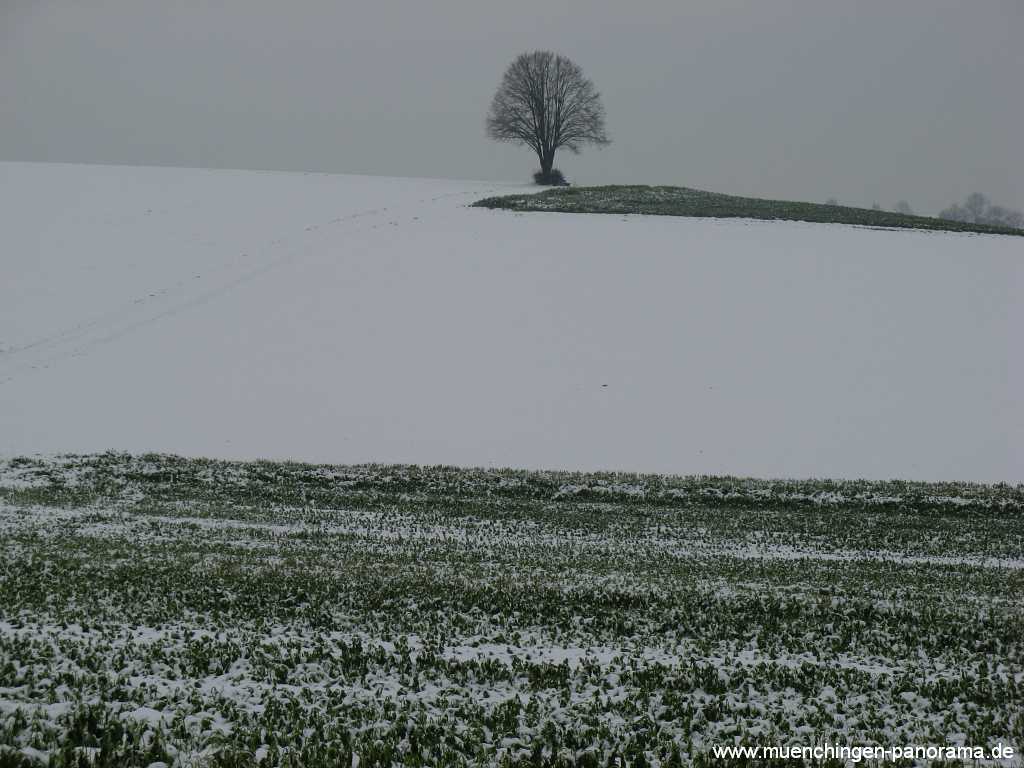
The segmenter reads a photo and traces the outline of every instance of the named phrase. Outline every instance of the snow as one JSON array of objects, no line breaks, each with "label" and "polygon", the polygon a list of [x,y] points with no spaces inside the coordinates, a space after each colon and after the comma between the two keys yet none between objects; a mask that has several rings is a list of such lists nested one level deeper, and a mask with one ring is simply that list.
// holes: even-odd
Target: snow
[{"label": "snow", "polygon": [[1024,240],[1010,237],[882,230],[793,222],[511,213],[468,208],[479,197],[522,190],[523,184],[160,168],[0,163],[0,451],[9,454],[129,450],[234,458],[265,457],[343,463],[365,461],[794,477],[824,476],[1024,482],[1024,370],[1018,340],[1024,321]]},{"label": "snow", "polygon": [[690,560],[733,558],[737,559],[829,561],[844,563],[873,561],[903,564],[1024,570],[1024,558],[973,554],[924,555],[884,549],[829,551],[810,541],[799,546],[775,543],[752,543],[707,539],[702,529],[693,529],[692,538],[667,537],[661,529],[643,534],[613,528],[603,533],[543,531],[523,520],[508,528],[495,520],[464,517],[461,524],[429,525],[393,514],[383,521],[377,513],[343,509],[343,518],[313,524],[231,520],[182,514],[172,516],[149,513],[139,517],[110,512],[101,513],[91,506],[76,509],[39,506],[25,508],[0,502],[0,534],[9,535],[26,525],[58,521],[60,525],[36,534],[41,537],[64,536],[73,524],[78,535],[109,539],[128,536],[137,543],[159,540],[171,541],[185,528],[203,532],[210,539],[226,540],[233,547],[279,552],[288,536],[301,536],[304,544],[310,535],[359,537],[372,540],[374,548],[386,552],[393,543],[426,542],[466,545],[477,540],[485,528],[488,536],[512,551],[539,545],[545,546],[625,550],[642,548],[643,552]]}]

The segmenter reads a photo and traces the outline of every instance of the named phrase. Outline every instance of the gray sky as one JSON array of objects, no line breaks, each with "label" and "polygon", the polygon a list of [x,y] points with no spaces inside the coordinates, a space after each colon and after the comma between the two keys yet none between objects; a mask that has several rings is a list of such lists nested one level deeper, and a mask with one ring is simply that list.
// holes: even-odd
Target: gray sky
[{"label": "gray sky", "polygon": [[1010,208],[1024,208],[1024,3],[1019,0],[928,0],[825,2],[821,0],[612,2],[433,0],[429,2],[316,2],[312,0],[186,0],[0,0],[0,159],[254,168],[488,179],[527,179],[537,163],[528,150],[490,142],[484,137],[483,116],[505,66],[521,51],[548,47],[575,59],[603,93],[613,145],[555,161],[576,183],[671,183],[738,194],[891,206],[902,197],[919,212],[932,213],[977,189]]}]

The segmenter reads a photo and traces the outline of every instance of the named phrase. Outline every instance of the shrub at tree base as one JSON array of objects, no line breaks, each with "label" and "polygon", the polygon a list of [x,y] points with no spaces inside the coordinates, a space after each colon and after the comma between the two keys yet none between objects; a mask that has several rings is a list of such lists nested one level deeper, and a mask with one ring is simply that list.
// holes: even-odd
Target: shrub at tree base
[{"label": "shrub at tree base", "polygon": [[569,183],[559,169],[554,168],[547,172],[540,170],[533,174],[533,178],[536,184],[548,186],[569,186]]}]

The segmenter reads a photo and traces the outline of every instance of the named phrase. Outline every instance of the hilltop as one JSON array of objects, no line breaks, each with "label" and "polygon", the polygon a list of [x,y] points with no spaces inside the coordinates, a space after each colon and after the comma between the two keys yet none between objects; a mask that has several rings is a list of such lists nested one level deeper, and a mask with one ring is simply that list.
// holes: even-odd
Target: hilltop
[{"label": "hilltop", "polygon": [[667,186],[627,185],[623,186],[559,187],[532,194],[519,194],[491,197],[475,202],[475,206],[496,209],[577,213],[641,214],[647,215],[801,221],[889,228],[898,228],[1024,236],[1024,230],[980,224],[972,224],[935,218],[838,205],[742,197],[683,187]]},{"label": "hilltop", "polygon": [[743,219],[518,214],[468,207],[488,195],[525,195],[525,185],[449,180],[165,168],[0,163],[0,225],[4,280],[0,281],[0,454],[122,450],[234,459],[264,458],[343,463],[366,462],[787,477],[1021,482],[1022,369],[1013,355],[1024,316],[1017,288],[1024,277],[1018,238]]}]

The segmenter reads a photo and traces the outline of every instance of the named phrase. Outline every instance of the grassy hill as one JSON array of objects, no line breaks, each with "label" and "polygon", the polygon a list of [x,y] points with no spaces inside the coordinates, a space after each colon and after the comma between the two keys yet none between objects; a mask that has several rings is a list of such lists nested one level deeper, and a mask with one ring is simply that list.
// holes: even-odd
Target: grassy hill
[{"label": "grassy hill", "polygon": [[682,187],[629,185],[554,188],[538,193],[489,197],[473,204],[478,207],[519,211],[538,211],[582,213],[641,214],[654,215],[803,221],[848,224],[875,227],[971,232],[1023,236],[1024,230],[980,224],[972,224],[886,211],[816,203],[741,197]]}]

